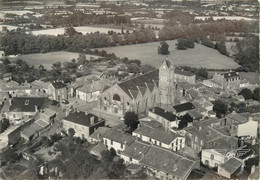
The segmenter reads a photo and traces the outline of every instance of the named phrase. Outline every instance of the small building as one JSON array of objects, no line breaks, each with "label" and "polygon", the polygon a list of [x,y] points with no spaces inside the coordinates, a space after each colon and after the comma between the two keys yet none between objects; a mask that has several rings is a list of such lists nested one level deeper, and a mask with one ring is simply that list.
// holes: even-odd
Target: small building
[{"label": "small building", "polygon": [[49,99],[40,97],[15,97],[7,101],[5,101],[6,106],[8,106],[7,110],[8,111],[4,113],[7,118],[12,121],[21,119],[25,116],[35,116],[38,111],[39,113],[39,110],[43,109],[51,104],[51,102]]},{"label": "small building", "polygon": [[227,161],[227,162],[223,164],[218,167],[218,174],[229,179],[233,179],[236,175],[238,173],[242,170],[241,168],[243,164],[238,158],[232,158]]},{"label": "small building", "polygon": [[174,76],[175,82],[187,82],[191,84],[195,84],[195,74],[192,73],[188,71],[186,71],[182,69],[177,69],[177,67],[174,71]]},{"label": "small building", "polygon": [[4,73],[3,76],[3,80],[8,81],[12,80],[12,73]]},{"label": "small building", "polygon": [[89,140],[90,138],[90,143],[95,143],[102,142],[103,140],[104,135],[110,128],[103,126],[105,127],[99,127],[98,130],[97,128],[95,132],[90,135]]},{"label": "small building", "polygon": [[172,150],[173,151],[177,151],[185,147],[185,138],[172,132],[165,132],[165,130],[163,127],[159,128],[161,127],[154,128],[143,123],[144,124],[139,124],[137,129],[131,134],[136,137],[137,137],[141,140],[148,143],[161,147]]},{"label": "small building", "polygon": [[145,154],[149,149],[151,145],[147,143],[143,142],[137,140],[137,141],[134,142],[121,153],[120,156],[124,161],[127,165],[130,164],[140,164],[140,160],[144,157]]},{"label": "small building", "polygon": [[67,99],[68,97],[68,92],[67,87],[64,83],[60,82],[55,82],[51,84],[48,87],[48,92],[51,99],[56,101],[60,101],[64,99]]},{"label": "small building", "polygon": [[153,107],[148,113],[148,116],[151,117],[157,121],[161,123],[164,128],[169,130],[174,127],[174,128],[178,128],[179,121],[176,115],[175,115],[171,112],[164,109],[156,106],[157,107]]},{"label": "small building", "polygon": [[186,114],[186,112],[187,114],[189,110],[195,109],[194,105],[190,102],[186,102],[188,103],[178,104],[180,105],[173,106],[173,110],[174,109],[177,116],[182,116]]},{"label": "small building", "polygon": [[129,135],[112,130],[108,130],[104,135],[103,140],[104,145],[108,148],[109,151],[112,147],[118,153],[116,154],[121,154],[121,152],[125,150],[128,146],[134,142],[135,138]]},{"label": "small building", "polygon": [[101,119],[98,117],[92,114],[83,112],[70,112],[69,115],[62,120],[63,124],[63,128],[67,131],[71,128],[74,129],[75,133],[75,136],[83,138],[89,139],[89,136],[99,127],[101,127],[105,125],[105,120]]}]

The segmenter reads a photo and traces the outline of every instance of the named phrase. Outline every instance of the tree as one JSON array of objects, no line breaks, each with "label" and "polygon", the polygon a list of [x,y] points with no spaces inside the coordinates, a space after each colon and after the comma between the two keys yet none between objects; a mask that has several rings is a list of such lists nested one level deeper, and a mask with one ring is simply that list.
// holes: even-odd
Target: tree
[{"label": "tree", "polygon": [[56,133],[52,135],[51,134],[50,138],[52,142],[56,142],[61,139],[62,139],[62,136],[60,134]]},{"label": "tree", "polygon": [[129,126],[129,131],[130,133],[134,131],[137,127],[139,123],[138,119],[138,115],[134,112],[129,112],[131,111],[127,112],[126,112],[124,116],[124,122],[127,126],[128,128]]},{"label": "tree", "polygon": [[214,104],[213,109],[214,112],[216,113],[217,117],[222,117],[223,115],[225,116],[227,114],[228,108],[227,104],[224,102],[220,100],[216,100],[213,104]]},{"label": "tree", "polygon": [[139,66],[135,63],[130,63],[132,64],[128,65],[127,70],[127,72],[132,73],[136,73],[140,72],[140,70]]},{"label": "tree", "polygon": [[178,50],[186,50],[188,48],[194,48],[195,45],[193,40],[191,39],[178,39],[178,43],[176,45]]},{"label": "tree", "polygon": [[3,118],[0,122],[0,133],[3,133],[10,125],[9,120],[5,118]]},{"label": "tree", "polygon": [[75,130],[73,128],[69,128],[68,131],[69,136],[72,137],[75,135]]},{"label": "tree", "polygon": [[257,101],[260,101],[260,91],[259,90],[260,88],[256,88],[255,90],[254,88],[253,95],[253,99]]},{"label": "tree", "polygon": [[162,41],[161,43],[160,41],[160,46],[158,48],[158,54],[167,55],[169,54],[169,46],[167,42],[166,41]]},{"label": "tree", "polygon": [[20,157],[14,150],[14,149],[8,147],[6,150],[2,151],[0,157],[1,155],[1,164],[4,163],[13,163],[17,161],[17,159],[18,161]]},{"label": "tree", "polygon": [[178,129],[182,129],[188,125],[188,123],[193,122],[193,119],[188,113],[186,114],[185,115],[180,117],[180,121],[178,125]]},{"label": "tree", "polygon": [[245,99],[246,100],[252,99],[253,95],[253,94],[251,90],[247,88],[243,88],[239,94],[240,95],[242,95]]},{"label": "tree", "polygon": [[202,77],[206,79],[208,78],[208,71],[206,69],[202,68],[201,68],[197,71],[196,75],[199,77]]},{"label": "tree", "polygon": [[217,43],[216,42],[215,49],[217,49],[221,54],[225,55],[228,55],[228,53],[226,49],[225,41],[221,41]]}]

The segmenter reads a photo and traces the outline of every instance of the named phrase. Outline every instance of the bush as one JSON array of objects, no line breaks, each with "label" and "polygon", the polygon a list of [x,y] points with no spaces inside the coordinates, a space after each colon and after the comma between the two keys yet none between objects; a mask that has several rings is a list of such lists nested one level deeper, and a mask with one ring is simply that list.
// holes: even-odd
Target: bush
[{"label": "bush", "polygon": [[194,40],[190,39],[179,39],[177,44],[176,45],[178,50],[186,50],[188,48],[194,48],[195,46]]}]

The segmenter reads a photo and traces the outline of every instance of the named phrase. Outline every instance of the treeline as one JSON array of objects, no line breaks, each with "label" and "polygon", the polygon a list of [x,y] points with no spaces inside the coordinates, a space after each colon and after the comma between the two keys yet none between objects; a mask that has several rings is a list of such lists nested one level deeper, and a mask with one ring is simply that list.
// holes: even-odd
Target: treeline
[{"label": "treeline", "polygon": [[97,48],[110,46],[111,41],[107,34],[95,33],[84,35],[79,35],[70,37],[62,36],[53,36],[45,35],[35,36],[31,34],[27,34],[23,32],[10,32],[3,36],[0,40],[0,44],[3,50],[5,51],[6,55],[35,53],[44,52],[56,51],[63,50],[72,50],[74,49],[78,51],[89,48]]},{"label": "treeline", "polygon": [[73,11],[73,14],[68,14],[65,18],[64,15],[57,15],[50,13],[46,15],[45,15],[41,18],[40,19],[41,22],[50,22],[50,23],[53,27],[70,26],[68,25],[77,26],[91,25],[100,24],[119,24],[117,25],[126,24],[131,24],[131,21],[129,16],[120,16],[116,15],[114,16],[110,16],[106,14],[101,14],[101,15],[93,13],[91,14],[87,14],[87,12],[77,11]]}]

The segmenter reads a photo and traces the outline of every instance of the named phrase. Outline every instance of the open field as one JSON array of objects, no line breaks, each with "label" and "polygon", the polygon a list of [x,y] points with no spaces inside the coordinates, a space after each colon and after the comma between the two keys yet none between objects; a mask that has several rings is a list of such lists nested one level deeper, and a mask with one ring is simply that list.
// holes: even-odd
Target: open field
[{"label": "open field", "polygon": [[[77,26],[79,27],[74,27],[76,31],[80,32],[85,35],[85,34],[89,33],[93,33],[99,31],[101,33],[107,33],[112,30],[117,33],[121,33],[121,29],[112,28],[106,27],[100,27],[84,26]],[[54,29],[38,30],[33,31],[31,32],[35,35],[52,35],[56,36],[59,35],[63,35],[64,33],[65,28],[56,28]]]},{"label": "open field", "polygon": [[[233,69],[239,67],[239,66],[233,59],[228,57],[221,54],[216,50],[199,44],[195,44],[195,48],[186,50],[177,50],[175,45],[177,42],[177,40],[171,40],[173,41],[168,41],[170,54],[168,55],[169,59],[173,61],[176,66],[189,66],[198,68],[202,67],[210,69]],[[139,59],[144,64],[150,64],[156,67],[160,66],[162,61],[167,58],[167,56],[158,54],[158,50],[157,49],[160,43],[158,42],[152,42],[154,43],[149,43],[133,45],[121,46],[112,47],[104,48],[99,48],[99,50],[104,50],[110,53],[114,53],[121,58],[126,57],[130,59]]]},{"label": "open field", "polygon": [[[41,53],[37,53],[31,54],[21,55],[14,57],[9,57],[10,60],[13,61],[17,59],[21,59],[27,62],[28,64],[33,65],[36,67],[40,66],[38,65],[43,65],[46,69],[50,69],[51,68],[53,63],[58,62],[64,63],[65,62],[71,61],[73,58],[76,59],[79,57],[79,53],[68,52],[64,51],[56,51],[58,52]],[[89,59],[90,59],[90,57],[96,58],[99,56],[90,55],[86,54],[86,58]]]}]

